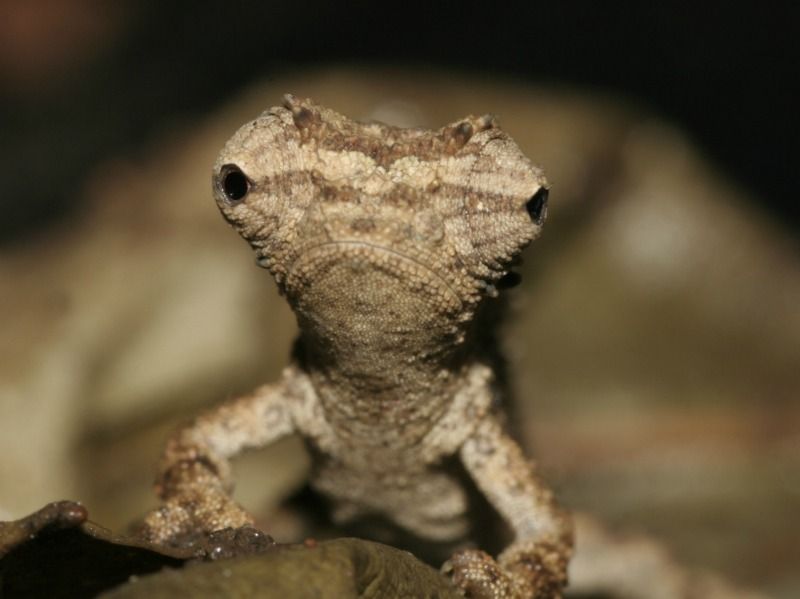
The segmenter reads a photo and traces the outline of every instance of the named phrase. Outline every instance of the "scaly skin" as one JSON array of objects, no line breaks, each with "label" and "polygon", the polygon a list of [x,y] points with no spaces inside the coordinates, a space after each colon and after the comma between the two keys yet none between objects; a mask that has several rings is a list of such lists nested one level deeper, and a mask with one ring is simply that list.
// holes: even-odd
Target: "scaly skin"
[{"label": "scaly skin", "polygon": [[495,396],[489,348],[483,346],[478,312],[513,276],[508,271],[515,258],[540,232],[546,213],[547,182],[490,116],[465,118],[434,132],[358,123],[312,102],[287,96],[284,102],[241,128],[225,146],[214,168],[214,194],[223,216],[255,249],[259,265],[269,270],[297,316],[300,333],[292,363],[279,380],[200,417],[169,440],[161,465],[157,490],[164,503],[145,519],[144,536],[163,543],[193,531],[252,525],[252,517],[231,500],[228,459],[244,448],[261,446],[296,431],[314,447],[313,486],[333,500],[338,521],[378,512],[418,536],[445,542],[467,534],[466,495],[459,480],[441,466],[446,458],[457,455],[478,488],[513,529],[515,540],[496,560],[479,550],[457,552],[442,568],[466,595],[490,599],[561,596],[572,546],[571,524],[514,440],[503,430]]}]

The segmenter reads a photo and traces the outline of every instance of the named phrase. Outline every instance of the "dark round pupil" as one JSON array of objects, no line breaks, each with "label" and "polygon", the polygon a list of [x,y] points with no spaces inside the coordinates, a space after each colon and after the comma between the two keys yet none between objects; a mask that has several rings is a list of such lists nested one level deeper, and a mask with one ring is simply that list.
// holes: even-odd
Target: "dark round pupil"
[{"label": "dark round pupil", "polygon": [[542,220],[547,203],[548,195],[548,190],[544,188],[540,188],[526,203],[526,209],[531,218],[536,223],[540,225]]},{"label": "dark round pupil", "polygon": [[249,181],[242,171],[235,167],[231,167],[228,171],[223,174],[222,185],[222,189],[226,198],[230,201],[239,201],[245,197],[249,190]]}]

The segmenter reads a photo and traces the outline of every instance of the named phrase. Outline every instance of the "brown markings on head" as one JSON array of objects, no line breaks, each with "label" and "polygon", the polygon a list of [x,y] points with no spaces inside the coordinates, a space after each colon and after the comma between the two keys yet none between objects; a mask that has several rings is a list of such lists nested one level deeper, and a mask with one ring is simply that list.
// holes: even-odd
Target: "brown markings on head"
[{"label": "brown markings on head", "polygon": [[[347,241],[351,232],[360,241],[391,250],[429,268],[456,290],[462,301],[473,302],[494,282],[506,276],[517,253],[538,234],[545,216],[546,181],[489,115],[466,117],[437,130],[403,129],[379,123],[361,124],[309,100],[287,95],[282,107],[274,108],[240,130],[224,149],[217,164],[217,188],[222,167],[234,163],[252,182],[247,196],[237,203],[227,202],[217,190],[217,200],[225,216],[264,258],[263,263],[275,274],[288,272],[301,252],[318,245],[320,240]],[[513,274],[503,279],[504,283],[517,282]]]},{"label": "brown markings on head", "polygon": [[468,143],[477,132],[493,128],[495,124],[493,117],[486,115],[479,117],[470,116],[458,122],[433,132],[420,129],[405,129],[377,122],[363,123],[347,119],[332,111],[316,105],[310,100],[287,95],[284,100],[284,107],[291,111],[293,120],[304,143],[313,140],[320,148],[335,152],[357,151],[369,156],[380,166],[387,168],[398,159],[413,156],[423,161],[438,160],[442,157],[460,152],[472,153],[480,151],[478,147],[468,147]]},{"label": "brown markings on head", "polygon": [[352,221],[350,225],[351,230],[355,232],[362,233],[368,233],[374,231],[376,226],[374,219],[366,217],[361,218],[357,218]]}]

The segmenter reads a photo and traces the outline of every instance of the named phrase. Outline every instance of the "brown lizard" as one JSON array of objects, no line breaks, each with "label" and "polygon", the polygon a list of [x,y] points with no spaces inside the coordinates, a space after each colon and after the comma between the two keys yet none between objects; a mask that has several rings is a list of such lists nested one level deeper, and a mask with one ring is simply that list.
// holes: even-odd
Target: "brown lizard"
[{"label": "brown lizard", "polygon": [[242,127],[225,145],[213,170],[214,197],[224,217],[256,251],[258,264],[268,269],[295,312],[300,331],[291,362],[280,379],[201,416],[170,439],[161,462],[157,490],[164,504],[145,518],[144,535],[155,542],[167,542],[197,529],[207,531],[253,524],[252,516],[232,500],[228,459],[245,448],[263,446],[295,431],[305,438],[313,454],[312,486],[333,500],[335,521],[344,522],[365,514],[380,514],[417,536],[442,542],[463,537],[467,531],[467,496],[463,484],[443,464],[456,455],[473,482],[512,529],[514,540],[496,559],[477,549],[458,550],[442,569],[467,596],[488,598],[561,597],[572,547],[572,525],[515,441],[504,431],[491,364],[476,317],[503,284],[513,282],[512,264],[523,248],[539,235],[547,213],[547,181],[491,116],[467,117],[435,131],[356,122],[310,101],[286,96],[283,103]]}]

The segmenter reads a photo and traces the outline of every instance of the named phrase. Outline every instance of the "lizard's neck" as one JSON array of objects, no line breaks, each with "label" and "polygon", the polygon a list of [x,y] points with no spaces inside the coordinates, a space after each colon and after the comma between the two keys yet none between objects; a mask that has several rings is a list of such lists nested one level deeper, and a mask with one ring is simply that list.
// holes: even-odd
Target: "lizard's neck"
[{"label": "lizard's neck", "polygon": [[461,374],[471,356],[461,341],[462,331],[452,323],[402,329],[395,315],[374,311],[349,322],[349,326],[323,327],[313,319],[298,315],[301,333],[296,349],[297,360],[310,377],[329,422],[338,434],[389,449],[396,443],[405,446],[419,441],[448,409]]},{"label": "lizard's neck", "polygon": [[342,435],[370,444],[374,441],[384,446],[394,439],[407,445],[421,438],[447,410],[460,375],[469,359],[471,343],[466,341],[474,306],[467,289],[457,293],[454,281],[449,281],[422,265],[422,258],[410,258],[395,249],[347,242],[322,244],[304,253],[293,265],[286,282],[286,295],[296,315],[301,334],[297,349],[297,360],[310,376],[330,424]]}]

